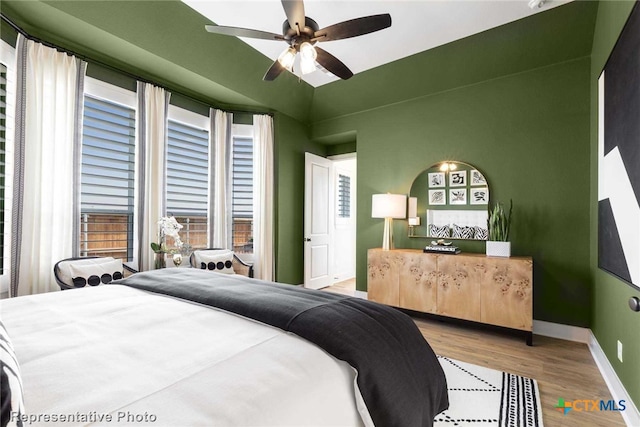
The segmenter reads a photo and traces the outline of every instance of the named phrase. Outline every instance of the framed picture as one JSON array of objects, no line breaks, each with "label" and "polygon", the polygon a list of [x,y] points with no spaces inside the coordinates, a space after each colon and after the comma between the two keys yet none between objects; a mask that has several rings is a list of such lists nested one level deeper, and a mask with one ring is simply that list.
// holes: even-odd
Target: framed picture
[{"label": "framed picture", "polygon": [[467,172],[468,171],[465,170],[461,171],[453,171],[449,172],[449,186],[452,187],[462,187],[467,185]]},{"label": "framed picture", "polygon": [[611,53],[599,79],[598,94],[598,117],[599,123],[598,146],[598,267],[612,274],[640,291],[640,209],[640,167],[638,167],[640,158],[640,96],[640,57],[637,51],[637,47],[640,40],[640,3],[636,3],[621,34]]},{"label": "framed picture", "polygon": [[487,205],[489,200],[489,195],[487,186],[482,188],[474,188],[470,189],[470,199],[469,203],[472,205]]},{"label": "framed picture", "polygon": [[444,187],[445,185],[445,173],[443,172],[435,172],[433,173],[428,173],[429,185],[430,188],[437,187]]},{"label": "framed picture", "polygon": [[445,205],[446,203],[446,192],[443,188],[439,190],[429,190],[429,205]]},{"label": "framed picture", "polygon": [[470,185],[474,186],[479,185],[487,185],[487,181],[482,173],[475,169],[474,169],[470,171]]},{"label": "framed picture", "polygon": [[449,204],[454,205],[467,205],[467,188],[460,188],[458,189],[449,189]]}]

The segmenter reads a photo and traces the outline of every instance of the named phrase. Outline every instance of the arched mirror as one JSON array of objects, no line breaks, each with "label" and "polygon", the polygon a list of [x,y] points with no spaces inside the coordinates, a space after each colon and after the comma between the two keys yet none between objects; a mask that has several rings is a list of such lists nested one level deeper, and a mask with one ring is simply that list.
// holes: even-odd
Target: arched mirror
[{"label": "arched mirror", "polygon": [[488,236],[487,225],[489,197],[489,186],[483,173],[475,167],[467,163],[455,161],[443,161],[433,165],[419,174],[415,179],[410,190],[408,218],[409,224],[409,237],[433,238],[442,239],[460,239],[487,240]]}]

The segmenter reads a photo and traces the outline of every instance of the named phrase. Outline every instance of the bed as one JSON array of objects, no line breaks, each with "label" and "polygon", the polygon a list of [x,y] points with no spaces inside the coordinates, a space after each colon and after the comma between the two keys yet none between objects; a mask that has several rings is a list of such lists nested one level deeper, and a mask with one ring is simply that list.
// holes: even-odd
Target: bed
[{"label": "bed", "polygon": [[119,425],[146,424],[156,426],[301,426],[305,425],[378,426],[431,426],[434,417],[448,406],[445,378],[438,360],[410,318],[394,309],[361,299],[195,269],[163,269],[134,275],[111,284],[0,301],[2,320],[12,342],[21,371],[24,399],[22,419],[26,425],[50,425],[64,420],[64,425]]}]

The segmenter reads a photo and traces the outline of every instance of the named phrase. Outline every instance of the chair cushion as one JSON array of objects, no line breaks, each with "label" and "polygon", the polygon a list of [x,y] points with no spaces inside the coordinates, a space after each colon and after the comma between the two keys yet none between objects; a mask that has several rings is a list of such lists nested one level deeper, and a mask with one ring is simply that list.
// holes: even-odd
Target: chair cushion
[{"label": "chair cushion", "polygon": [[225,249],[219,250],[200,250],[194,251],[195,268],[197,268],[228,274],[235,274],[233,267],[233,251]]},{"label": "chair cushion", "polygon": [[78,289],[87,285],[94,286],[109,283],[113,280],[124,278],[122,261],[118,259],[112,259],[106,262],[96,263],[82,263],[70,262],[69,267],[71,275],[72,285]]},{"label": "chair cushion", "polygon": [[[7,426],[15,426],[18,424],[15,420],[20,418],[25,413],[23,397],[23,389],[19,366],[10,338],[2,322],[0,320],[0,388],[2,389],[0,405],[1,408],[0,417]],[[18,415],[11,418],[12,412]]]}]

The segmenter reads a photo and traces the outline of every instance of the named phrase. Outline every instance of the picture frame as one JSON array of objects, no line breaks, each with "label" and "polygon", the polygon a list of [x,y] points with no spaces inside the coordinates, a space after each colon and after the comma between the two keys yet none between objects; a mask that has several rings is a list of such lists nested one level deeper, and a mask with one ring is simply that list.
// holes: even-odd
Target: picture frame
[{"label": "picture frame", "polygon": [[486,178],[484,176],[481,172],[476,169],[472,169],[470,172],[470,185],[473,186],[482,185],[486,186],[487,184]]},{"label": "picture frame", "polygon": [[431,188],[438,187],[445,187],[446,183],[445,177],[445,173],[443,172],[435,172],[433,173],[429,173],[428,176],[429,187]]},{"label": "picture frame", "polygon": [[450,171],[449,174],[449,186],[452,187],[465,187],[467,184],[467,171],[465,170],[461,170],[459,171]]},{"label": "picture frame", "polygon": [[467,188],[454,188],[449,190],[449,205],[467,205]]},{"label": "picture frame", "polygon": [[636,47],[640,38],[640,5],[636,3],[600,75],[598,82],[598,267],[625,282],[636,290],[640,290],[640,233],[638,227],[640,220],[640,168],[634,167],[640,157],[640,124],[637,119],[640,112],[640,99],[637,95],[640,90],[640,58],[637,54]]},{"label": "picture frame", "polygon": [[429,190],[429,205],[432,206],[442,205],[446,205],[446,191],[443,189],[438,189],[434,190]]},{"label": "picture frame", "polygon": [[489,201],[489,194],[488,187],[481,187],[479,188],[471,188],[469,196],[469,204],[474,205],[487,205]]}]

